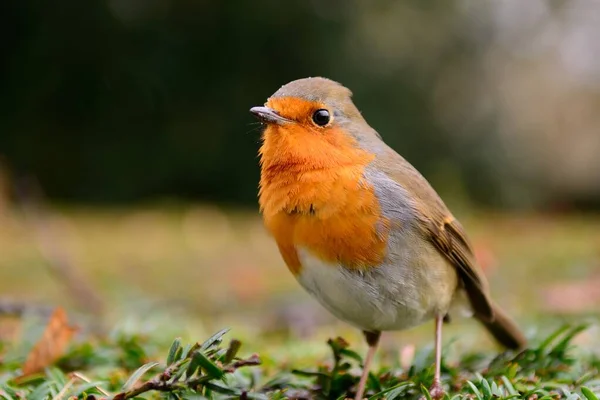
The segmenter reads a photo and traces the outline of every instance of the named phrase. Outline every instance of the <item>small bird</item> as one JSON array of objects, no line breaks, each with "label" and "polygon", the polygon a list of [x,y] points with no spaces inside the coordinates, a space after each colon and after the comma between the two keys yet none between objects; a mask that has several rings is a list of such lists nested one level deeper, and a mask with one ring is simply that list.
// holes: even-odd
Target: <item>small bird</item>
[{"label": "small bird", "polygon": [[351,91],[337,82],[321,77],[293,80],[275,92],[263,106],[252,107],[250,111],[265,125],[259,152],[261,171],[259,190],[259,203],[265,226],[275,240],[284,261],[299,283],[336,317],[363,331],[368,347],[355,399],[363,399],[370,366],[382,331],[404,330],[435,320],[435,372],[430,394],[439,400],[444,393],[440,380],[442,325],[455,312],[467,311],[482,323],[499,343],[511,349],[523,348],[527,341],[515,323],[491,300],[486,280],[474,256],[472,247],[463,228],[424,177],[407,161],[384,142],[376,130],[369,126],[351,99]]}]

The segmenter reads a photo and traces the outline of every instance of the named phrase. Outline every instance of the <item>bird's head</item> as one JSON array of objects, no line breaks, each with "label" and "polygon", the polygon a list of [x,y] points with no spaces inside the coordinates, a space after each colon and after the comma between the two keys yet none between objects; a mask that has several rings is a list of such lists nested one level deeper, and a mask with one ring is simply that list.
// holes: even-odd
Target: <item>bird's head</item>
[{"label": "bird's head", "polygon": [[280,165],[284,164],[303,165],[307,168],[325,168],[329,166],[346,165],[364,161],[364,148],[361,144],[370,142],[373,137],[378,137],[377,133],[369,127],[352,101],[352,92],[337,82],[324,78],[316,77],[296,80],[284,85],[270,97],[264,106],[251,107],[250,111],[266,126],[263,135],[263,144],[260,152],[262,165]]}]

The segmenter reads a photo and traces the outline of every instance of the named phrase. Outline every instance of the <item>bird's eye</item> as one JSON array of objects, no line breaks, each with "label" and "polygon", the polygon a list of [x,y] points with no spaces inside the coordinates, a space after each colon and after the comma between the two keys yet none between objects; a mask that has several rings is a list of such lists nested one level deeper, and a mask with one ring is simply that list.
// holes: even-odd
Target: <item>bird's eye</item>
[{"label": "bird's eye", "polygon": [[314,123],[320,126],[324,126],[328,124],[330,120],[330,112],[324,109],[320,109],[316,111],[315,111],[312,117]]}]

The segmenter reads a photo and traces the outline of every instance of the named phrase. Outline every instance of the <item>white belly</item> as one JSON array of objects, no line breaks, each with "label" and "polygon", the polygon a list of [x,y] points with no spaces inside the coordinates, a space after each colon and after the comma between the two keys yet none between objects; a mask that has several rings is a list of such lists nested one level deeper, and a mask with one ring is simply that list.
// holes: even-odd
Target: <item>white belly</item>
[{"label": "white belly", "polygon": [[305,249],[297,249],[302,267],[301,272],[297,278],[301,285],[309,292],[329,311],[338,318],[360,329],[370,331],[402,330],[419,325],[433,318],[436,314],[448,311],[455,290],[439,290],[440,295],[424,295],[425,291],[436,291],[441,283],[456,286],[456,274],[452,268],[433,268],[439,273],[423,273],[428,266],[418,265],[383,265],[362,271],[350,270],[339,265],[333,265],[323,262]]}]

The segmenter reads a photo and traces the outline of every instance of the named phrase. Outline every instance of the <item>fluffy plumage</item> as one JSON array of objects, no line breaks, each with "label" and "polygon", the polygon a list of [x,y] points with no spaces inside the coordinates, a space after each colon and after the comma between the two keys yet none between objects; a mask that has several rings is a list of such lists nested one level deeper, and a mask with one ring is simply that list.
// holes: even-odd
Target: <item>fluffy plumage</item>
[{"label": "fluffy plumage", "polygon": [[[255,110],[266,123],[260,154],[261,172],[259,201],[266,227],[274,237],[284,260],[303,287],[317,298],[322,305],[339,318],[365,331],[370,347],[374,349],[380,331],[408,328],[436,318],[436,337],[441,334],[441,321],[453,306],[468,299],[467,305],[498,341],[507,347],[518,348],[525,344],[525,339],[511,319],[491,301],[486,280],[477,263],[465,231],[423,176],[408,162],[383,142],[380,135],[369,126],[351,100],[351,91],[336,82],[322,78],[308,78],[291,82],[278,90],[264,106]],[[331,117],[328,124],[321,126],[312,120],[316,110],[327,110]],[[357,397],[362,394],[366,375],[362,375]],[[439,389],[439,364],[437,360],[436,378]]]}]

